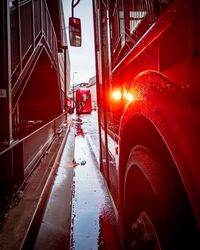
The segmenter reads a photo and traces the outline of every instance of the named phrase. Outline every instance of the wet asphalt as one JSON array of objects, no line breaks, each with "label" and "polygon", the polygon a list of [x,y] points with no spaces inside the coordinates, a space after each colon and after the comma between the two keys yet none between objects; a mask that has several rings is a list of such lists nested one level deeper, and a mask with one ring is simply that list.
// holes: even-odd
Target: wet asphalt
[{"label": "wet asphalt", "polygon": [[106,249],[110,250],[115,249],[119,249],[119,239],[117,231],[117,221],[109,194],[103,178],[99,169],[99,150],[98,131],[97,112],[93,111],[92,114],[82,115],[73,119],[75,130],[75,152],[74,156],[75,160],[72,195],[71,238],[71,249],[79,250],[90,249],[94,250],[97,249]]}]

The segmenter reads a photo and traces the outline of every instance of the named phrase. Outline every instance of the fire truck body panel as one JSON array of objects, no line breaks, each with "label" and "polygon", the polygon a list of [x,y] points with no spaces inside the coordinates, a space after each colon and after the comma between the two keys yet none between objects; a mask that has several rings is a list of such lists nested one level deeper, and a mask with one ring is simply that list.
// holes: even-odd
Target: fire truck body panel
[{"label": "fire truck body panel", "polygon": [[[200,41],[198,29],[200,26],[198,1],[176,1],[168,1],[168,9],[161,11],[160,15],[135,44],[131,48],[130,37],[123,41],[123,12],[122,1],[113,1],[106,5],[94,1],[95,31],[97,82],[97,87],[100,124],[101,171],[103,173],[116,206],[116,210],[119,217],[119,228],[122,239],[130,240],[130,230],[127,234],[127,228],[138,227],[138,220],[147,221],[158,229],[151,229],[162,236],[156,235],[165,247],[170,250],[167,242],[163,243],[165,236],[170,238],[175,231],[170,232],[169,228],[175,228],[179,224],[178,232],[187,225],[195,230],[195,223],[200,227],[200,181],[199,166],[200,158],[199,154],[200,142],[199,89]],[[116,23],[115,12],[118,7],[121,13],[119,25],[122,31],[121,38],[115,46],[115,35],[114,31]],[[178,223],[173,217],[169,202],[174,209]],[[177,242],[184,245],[184,240],[180,240],[177,233]],[[154,222],[160,217],[163,225]],[[189,221],[184,224],[184,218],[188,214]],[[110,93],[115,93],[116,100],[114,102]],[[136,222],[129,226],[132,216]],[[130,208],[133,201],[136,209]],[[143,193],[138,197],[138,189]],[[143,209],[144,203],[146,204],[145,214]],[[148,221],[151,215],[154,221]],[[157,208],[156,216],[153,207]],[[193,225],[193,214],[196,220]],[[166,203],[165,209],[161,206]],[[114,145],[115,151],[111,150]],[[148,201],[151,196],[152,202]],[[140,215],[136,210],[141,211]]]}]

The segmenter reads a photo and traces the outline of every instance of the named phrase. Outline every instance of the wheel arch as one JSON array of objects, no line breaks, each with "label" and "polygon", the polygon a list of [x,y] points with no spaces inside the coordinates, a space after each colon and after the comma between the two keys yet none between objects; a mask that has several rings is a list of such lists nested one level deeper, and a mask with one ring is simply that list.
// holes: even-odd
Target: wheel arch
[{"label": "wheel arch", "polygon": [[[118,203],[119,211],[119,229],[121,240],[123,243],[124,231],[124,218],[126,211],[124,211],[124,203],[125,195],[124,191],[127,187],[126,186],[126,181],[132,173],[132,169],[123,167],[128,160],[128,156],[132,149],[138,145],[144,145],[154,152],[157,152],[157,155],[159,155],[159,160],[165,162],[164,166],[169,166],[169,169],[162,168],[158,169],[162,174],[162,176],[166,176],[165,183],[169,183],[170,188],[168,189],[173,190],[173,185],[177,186],[175,189],[178,196],[182,197],[184,201],[184,205],[185,209],[195,228],[196,228],[195,216],[186,190],[184,184],[174,160],[167,146],[159,132],[150,120],[140,114],[134,114],[130,119],[124,126],[123,134],[121,137],[120,145],[123,150],[120,149],[119,180],[119,205]],[[157,176],[154,176],[155,172],[155,168],[152,172],[152,170],[148,168],[141,170],[148,180],[148,176],[150,180],[153,176],[155,180],[151,180],[153,182],[156,181]],[[138,129],[145,131],[142,135],[138,133]],[[135,192],[131,192],[132,194]]]},{"label": "wheel arch", "polygon": [[[150,72],[148,71],[141,74],[135,79],[129,89],[130,92],[135,90],[140,94],[140,98],[133,103],[129,104],[126,109],[122,118],[120,126],[119,159],[119,213],[123,212],[122,211],[123,189],[124,183],[125,168],[129,153],[133,146],[139,144],[144,144],[166,160],[173,163],[173,168],[170,174],[174,175],[178,178],[180,185],[180,189],[183,189],[187,194],[192,205],[199,226],[200,224],[200,213],[198,199],[198,195],[200,191],[198,182],[199,178],[197,169],[199,156],[196,150],[200,145],[197,138],[200,138],[198,133],[197,135],[197,128],[199,128],[199,120],[198,118],[190,106],[181,94],[167,78],[156,72]],[[181,120],[185,116],[184,121],[190,121],[190,123],[181,125]],[[172,109],[176,107],[185,112],[176,114],[177,110]],[[185,156],[186,150],[191,147],[192,149]],[[193,138],[189,140],[188,138]]]}]

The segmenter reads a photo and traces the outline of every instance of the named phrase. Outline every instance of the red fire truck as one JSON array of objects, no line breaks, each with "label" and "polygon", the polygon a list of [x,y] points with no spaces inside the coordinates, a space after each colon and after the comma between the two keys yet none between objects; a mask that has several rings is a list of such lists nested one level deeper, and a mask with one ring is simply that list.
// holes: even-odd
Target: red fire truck
[{"label": "red fire truck", "polygon": [[100,143],[100,168],[105,178],[116,208],[122,245],[126,249],[200,249],[194,245],[199,244],[200,212],[200,0],[111,0],[93,0],[96,58],[96,76],[97,82]]},{"label": "red fire truck", "polygon": [[76,92],[76,110],[77,114],[91,113],[92,112],[92,108],[91,93],[89,89],[84,89],[80,88],[82,89],[77,89]]}]

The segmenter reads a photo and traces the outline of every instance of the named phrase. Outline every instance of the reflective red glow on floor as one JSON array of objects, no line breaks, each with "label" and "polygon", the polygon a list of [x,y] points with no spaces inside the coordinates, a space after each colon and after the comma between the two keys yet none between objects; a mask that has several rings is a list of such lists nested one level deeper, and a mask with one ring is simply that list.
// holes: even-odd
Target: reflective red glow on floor
[{"label": "reflective red glow on floor", "polygon": [[[117,224],[116,219],[110,198],[107,191],[105,184],[98,167],[91,153],[91,149],[89,146],[87,138],[91,128],[91,122],[92,116],[86,116],[81,116],[82,121],[76,122],[75,157],[76,165],[74,171],[73,199],[72,202],[72,216],[71,239],[71,249],[81,250],[86,249],[119,249],[119,246],[117,232]],[[98,122],[94,120],[96,123],[92,125],[94,130]]]}]

